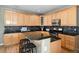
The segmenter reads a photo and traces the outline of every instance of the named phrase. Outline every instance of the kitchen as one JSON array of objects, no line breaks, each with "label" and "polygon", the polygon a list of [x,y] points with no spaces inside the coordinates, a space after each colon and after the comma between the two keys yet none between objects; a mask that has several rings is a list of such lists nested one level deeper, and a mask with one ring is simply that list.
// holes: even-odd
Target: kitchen
[{"label": "kitchen", "polygon": [[[79,39],[79,18],[78,20],[79,16],[79,6],[75,5],[51,5],[47,6],[49,5],[44,6],[36,5],[36,7],[35,6],[23,5],[20,6],[16,5],[12,5],[10,6],[6,5],[4,6],[0,6],[0,36],[1,34],[0,39],[0,52],[3,53],[78,53],[79,51],[79,43],[78,45]],[[36,9],[32,9],[34,8],[38,8]],[[39,10],[43,9],[42,10],[42,11]]]}]

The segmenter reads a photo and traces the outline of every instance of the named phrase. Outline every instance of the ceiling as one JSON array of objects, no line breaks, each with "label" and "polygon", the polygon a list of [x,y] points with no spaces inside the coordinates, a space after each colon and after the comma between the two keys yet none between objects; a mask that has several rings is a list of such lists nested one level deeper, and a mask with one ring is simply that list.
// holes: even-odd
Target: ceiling
[{"label": "ceiling", "polygon": [[69,6],[70,5],[4,5],[7,7],[17,9],[27,12],[31,12],[39,14],[43,14],[50,11],[53,11],[57,9]]}]

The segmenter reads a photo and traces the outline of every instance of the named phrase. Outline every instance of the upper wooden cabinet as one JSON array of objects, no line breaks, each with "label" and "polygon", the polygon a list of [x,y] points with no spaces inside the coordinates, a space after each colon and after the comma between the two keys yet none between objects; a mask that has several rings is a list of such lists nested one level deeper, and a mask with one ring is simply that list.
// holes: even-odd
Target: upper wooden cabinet
[{"label": "upper wooden cabinet", "polygon": [[4,20],[5,18],[4,22],[5,20],[5,25],[8,26],[12,25],[12,11],[10,11],[6,10],[4,16],[5,14],[5,16]]},{"label": "upper wooden cabinet", "polygon": [[12,11],[6,10],[5,13],[5,25],[8,26],[17,26],[18,24],[18,14],[17,13]]},{"label": "upper wooden cabinet", "polygon": [[47,15],[42,16],[44,17],[43,24],[43,25],[47,25]]},{"label": "upper wooden cabinet", "polygon": [[31,15],[30,18],[30,25],[33,26],[40,26],[41,24],[40,16],[36,15]]},{"label": "upper wooden cabinet", "polygon": [[24,13],[24,25],[26,26],[30,26],[30,15],[28,14],[25,15]]},{"label": "upper wooden cabinet", "polygon": [[6,9],[4,14],[5,16],[4,15],[5,18],[4,22],[5,20],[5,26],[40,26],[41,23],[40,16],[33,14],[26,14],[18,12],[7,10]]},{"label": "upper wooden cabinet", "polygon": [[41,25],[41,21],[40,16],[36,15],[35,18],[36,24],[34,25],[39,26]]},{"label": "upper wooden cabinet", "polygon": [[44,18],[43,25],[48,26],[52,26],[52,20],[51,16],[53,15],[45,15]]},{"label": "upper wooden cabinet", "polygon": [[61,26],[77,26],[78,20],[77,19],[78,13],[77,15],[78,10],[76,9],[79,7],[75,6],[70,7],[66,8],[65,8],[61,10],[59,10],[55,12],[44,15],[44,23],[43,21],[44,25],[53,25],[50,23],[54,20],[52,19],[61,19]]},{"label": "upper wooden cabinet", "polygon": [[61,21],[61,26],[77,26],[77,22],[76,24],[77,20],[77,18],[76,20],[77,16],[76,13],[77,15],[76,11],[76,7],[72,7],[61,11],[61,19],[60,17]]},{"label": "upper wooden cabinet", "polygon": [[23,14],[19,13],[18,14],[18,19],[17,23],[18,21],[18,26],[23,26],[24,24],[24,18]]}]

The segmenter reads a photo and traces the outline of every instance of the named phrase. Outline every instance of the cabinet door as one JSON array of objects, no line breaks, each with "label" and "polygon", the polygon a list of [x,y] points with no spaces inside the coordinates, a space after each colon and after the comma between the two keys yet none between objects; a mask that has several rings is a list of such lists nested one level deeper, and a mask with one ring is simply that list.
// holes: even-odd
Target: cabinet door
[{"label": "cabinet door", "polygon": [[61,11],[61,19],[60,17],[61,21],[61,26],[69,26],[68,21],[68,11],[67,10],[63,11],[65,10]]},{"label": "cabinet door", "polygon": [[27,26],[28,26],[29,22],[27,21],[29,20],[27,15],[24,15],[24,25]]},{"label": "cabinet door", "polygon": [[20,40],[19,39],[19,34],[18,33],[14,33],[13,35],[12,33],[12,44],[18,44]]},{"label": "cabinet door", "polygon": [[18,26],[23,26],[24,24],[24,19],[23,14],[19,13],[18,14]]},{"label": "cabinet door", "polygon": [[5,23],[5,26],[11,26],[12,24],[12,11],[10,11],[6,10],[5,13],[5,21],[4,19]]},{"label": "cabinet door", "polygon": [[12,41],[13,43],[12,39],[12,35],[10,34],[5,34],[4,37],[4,45],[12,45]]},{"label": "cabinet door", "polygon": [[69,36],[68,38],[70,41],[70,48],[68,49],[75,50],[76,46],[75,44],[75,40],[76,38],[72,36]]},{"label": "cabinet door", "polygon": [[65,46],[66,48],[71,50],[75,50],[75,37],[74,36],[64,35],[65,39],[65,43],[66,41],[65,45],[67,46]]},{"label": "cabinet door", "polygon": [[76,7],[71,7],[73,8],[69,8],[68,13],[68,22],[69,26],[76,26],[77,25],[76,20],[76,14],[77,16],[76,11]]},{"label": "cabinet door", "polygon": [[17,26],[18,24],[17,25],[18,20],[18,16],[16,11],[15,13],[13,10],[12,15],[12,24],[13,26]]},{"label": "cabinet door", "polygon": [[66,40],[63,34],[59,34],[59,36],[61,39],[61,47],[65,47],[66,45]]},{"label": "cabinet door", "polygon": [[18,53],[19,51],[19,45],[15,45],[7,47],[6,48],[6,53]]},{"label": "cabinet door", "polygon": [[66,34],[65,37],[65,43],[66,41],[65,45],[67,45],[65,47],[69,49],[70,49],[70,42],[71,38],[70,40],[69,38]]},{"label": "cabinet door", "polygon": [[13,53],[19,53],[19,44],[18,44],[16,45],[15,45],[11,48],[13,48]]},{"label": "cabinet door", "polygon": [[49,16],[48,14],[47,23],[48,26],[52,26],[52,22],[51,15],[52,17],[51,13]]},{"label": "cabinet door", "polygon": [[61,51],[61,40],[56,40],[58,41],[52,42],[50,44],[50,52],[53,53],[60,53]]},{"label": "cabinet door", "polygon": [[36,22],[35,19],[35,15],[31,15],[30,18],[30,24],[31,26],[35,26]]},{"label": "cabinet door", "polygon": [[48,24],[48,15],[45,15],[44,18],[44,25],[47,26]]},{"label": "cabinet door", "polygon": [[30,26],[30,15],[29,14],[25,14],[24,17],[24,22],[25,26]]},{"label": "cabinet door", "polygon": [[6,48],[2,46],[1,48],[0,46],[0,53],[6,53]]},{"label": "cabinet door", "polygon": [[[27,25],[30,26],[31,26],[31,15],[29,13],[27,16],[27,23],[28,21]],[[32,25],[33,25],[33,24],[32,23]]]},{"label": "cabinet door", "polygon": [[35,16],[35,20],[34,23],[35,21],[35,26],[40,26],[41,25],[41,21],[40,16],[35,15],[37,16]]},{"label": "cabinet door", "polygon": [[4,45],[11,45],[19,43],[20,39],[19,41],[19,37],[18,33],[13,33],[15,34],[5,34],[4,37]]}]

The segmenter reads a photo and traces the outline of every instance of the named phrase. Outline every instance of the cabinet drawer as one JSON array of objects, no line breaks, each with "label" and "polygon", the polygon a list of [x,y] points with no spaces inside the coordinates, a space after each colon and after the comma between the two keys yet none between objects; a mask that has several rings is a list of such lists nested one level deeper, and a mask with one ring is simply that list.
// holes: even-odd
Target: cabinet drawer
[{"label": "cabinet drawer", "polygon": [[6,47],[6,53],[19,53],[19,45],[17,44],[18,45],[14,45],[12,46]]}]

